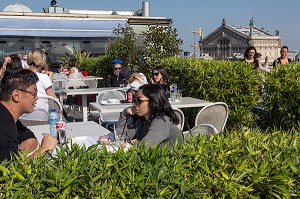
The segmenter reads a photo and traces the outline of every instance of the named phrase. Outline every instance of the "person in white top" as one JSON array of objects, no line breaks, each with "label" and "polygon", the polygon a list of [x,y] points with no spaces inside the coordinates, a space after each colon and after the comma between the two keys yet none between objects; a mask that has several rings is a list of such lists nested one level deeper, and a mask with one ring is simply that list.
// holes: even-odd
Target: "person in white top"
[{"label": "person in white top", "polygon": [[[36,85],[37,85],[38,97],[41,97],[47,95],[56,98],[55,94],[52,87],[52,83],[48,75],[46,74],[42,74],[41,71],[42,67],[45,66],[46,62],[46,57],[42,49],[36,48],[31,50],[30,50],[27,56],[27,62],[31,71],[33,71],[38,76],[39,80]],[[21,116],[21,119],[28,120],[48,121],[49,112],[48,111],[48,100],[42,99],[38,99],[37,102],[36,106],[33,112],[32,113]]]},{"label": "person in white top", "polygon": [[80,74],[78,67],[77,69],[77,64],[75,59],[72,59],[68,61],[68,64],[70,68],[70,72],[69,77],[72,78],[81,78],[83,77],[81,73]]},{"label": "person in white top", "polygon": [[128,84],[127,88],[136,91],[138,90],[140,86],[147,84],[148,84],[148,82],[146,76],[142,73],[132,73],[131,70],[127,69],[124,69],[120,72],[120,76],[125,83],[126,80]]}]

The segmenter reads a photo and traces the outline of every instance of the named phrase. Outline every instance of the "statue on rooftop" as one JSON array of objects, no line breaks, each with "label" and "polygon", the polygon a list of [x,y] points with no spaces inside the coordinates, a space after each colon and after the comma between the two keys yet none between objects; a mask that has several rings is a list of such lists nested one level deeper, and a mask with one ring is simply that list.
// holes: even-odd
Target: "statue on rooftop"
[{"label": "statue on rooftop", "polygon": [[279,30],[275,30],[275,35],[278,36],[279,36],[280,32]]},{"label": "statue on rooftop", "polygon": [[253,26],[255,21],[254,20],[254,14],[250,20],[250,26]]}]

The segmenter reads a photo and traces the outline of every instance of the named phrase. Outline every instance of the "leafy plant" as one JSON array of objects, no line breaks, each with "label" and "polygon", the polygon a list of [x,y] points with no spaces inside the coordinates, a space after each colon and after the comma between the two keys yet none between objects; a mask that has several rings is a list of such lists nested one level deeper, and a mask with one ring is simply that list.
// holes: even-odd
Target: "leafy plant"
[{"label": "leafy plant", "polygon": [[107,55],[113,59],[121,59],[124,63],[126,67],[131,68],[136,65],[140,65],[139,57],[140,51],[140,47],[138,43],[139,41],[139,37],[134,31],[132,27],[127,24],[123,27],[119,25],[118,28],[114,29],[113,32],[118,37],[114,40],[110,42],[107,48]]},{"label": "leafy plant", "polygon": [[[229,108],[229,117],[225,128],[231,128],[252,127],[255,118],[250,109],[256,105],[259,97],[258,93],[258,89],[260,82],[258,71],[252,69],[251,66],[243,62],[201,60],[193,58],[188,59],[180,58],[170,58],[162,60],[161,65],[166,68],[173,82],[177,83],[178,87],[183,90],[183,96],[189,96],[213,102],[225,102]],[[184,112],[189,119],[189,123],[190,127],[193,127],[196,114],[199,110]]]},{"label": "leafy plant", "polygon": [[300,125],[300,88],[300,62],[286,65],[281,65],[272,70],[271,73],[266,75],[265,80],[265,87],[264,106],[269,110],[271,123],[276,126],[283,128],[288,129],[292,127],[299,127]]},{"label": "leafy plant", "polygon": [[178,37],[177,30],[177,29],[172,27],[172,25],[168,26],[163,26],[159,24],[154,25],[156,26],[148,26],[147,30],[142,32],[141,37],[142,35],[144,45],[145,47],[143,52],[145,60],[147,66],[157,66],[163,58],[173,57],[181,54],[182,50],[180,48],[181,43],[182,45],[182,40],[177,38]]},{"label": "leafy plant", "polygon": [[50,159],[46,156],[36,159],[27,159],[23,154],[14,161],[5,161],[0,164],[0,194],[2,198],[294,198],[298,198],[300,190],[299,181],[299,145],[300,129],[288,131],[278,131],[274,130],[263,133],[256,131],[234,131],[209,136],[193,137],[188,143],[184,142],[171,148],[166,147],[150,149],[142,145],[133,146],[126,154],[123,150],[111,154],[104,148],[100,151],[96,145],[86,149],[73,144],[71,148],[59,150],[55,159]]}]

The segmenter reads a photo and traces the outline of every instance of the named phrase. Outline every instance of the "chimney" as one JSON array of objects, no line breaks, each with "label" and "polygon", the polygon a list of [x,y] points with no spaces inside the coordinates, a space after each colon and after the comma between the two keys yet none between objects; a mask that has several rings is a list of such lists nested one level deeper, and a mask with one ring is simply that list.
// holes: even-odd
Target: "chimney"
[{"label": "chimney", "polygon": [[150,2],[148,1],[143,1],[142,4],[142,16],[147,17],[151,16],[150,15]]}]

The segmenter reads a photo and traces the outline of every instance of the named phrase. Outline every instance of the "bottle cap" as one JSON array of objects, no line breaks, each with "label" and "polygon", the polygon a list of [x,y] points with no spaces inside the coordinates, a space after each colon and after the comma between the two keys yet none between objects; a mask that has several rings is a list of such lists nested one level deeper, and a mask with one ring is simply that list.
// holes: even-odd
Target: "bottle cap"
[{"label": "bottle cap", "polygon": [[56,112],[56,109],[51,109],[51,112]]}]

